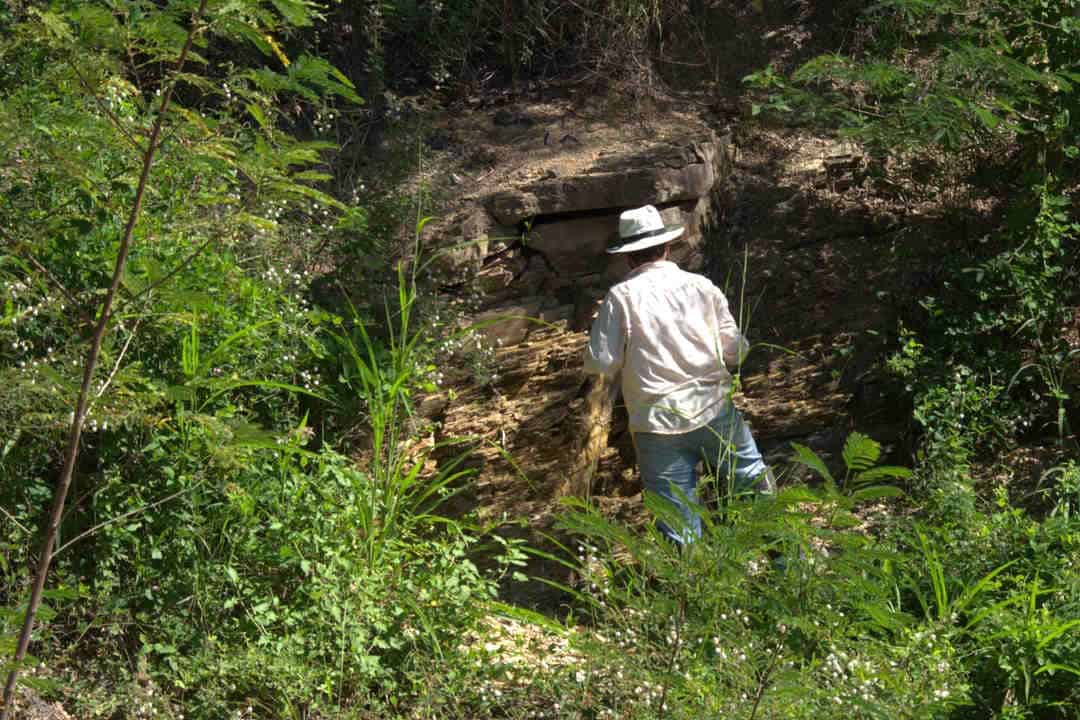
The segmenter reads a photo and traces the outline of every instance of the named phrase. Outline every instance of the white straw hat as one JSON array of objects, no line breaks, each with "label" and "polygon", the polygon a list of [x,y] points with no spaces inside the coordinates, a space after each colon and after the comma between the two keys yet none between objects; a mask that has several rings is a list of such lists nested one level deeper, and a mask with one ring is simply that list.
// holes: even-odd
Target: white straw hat
[{"label": "white straw hat", "polygon": [[610,254],[632,252],[667,243],[683,235],[684,229],[682,225],[665,225],[659,211],[652,204],[625,211],[620,215],[618,233],[612,240],[606,252]]}]

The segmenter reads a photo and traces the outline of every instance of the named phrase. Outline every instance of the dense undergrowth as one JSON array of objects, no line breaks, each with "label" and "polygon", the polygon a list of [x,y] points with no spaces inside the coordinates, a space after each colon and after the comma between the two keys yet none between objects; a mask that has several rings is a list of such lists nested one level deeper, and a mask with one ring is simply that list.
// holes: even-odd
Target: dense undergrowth
[{"label": "dense undergrowth", "polygon": [[[683,553],[652,532],[626,529],[583,505],[568,507],[561,528],[579,544],[552,557],[574,571],[558,620],[495,602],[498,587],[522,560],[522,548],[468,522],[439,515],[439,503],[470,478],[458,441],[432,449],[410,407],[437,379],[460,340],[425,311],[443,302],[419,282],[422,253],[400,240],[421,214],[408,198],[354,192],[348,146],[373,120],[350,79],[380,94],[384,84],[476,83],[494,66],[511,78],[565,62],[649,91],[651,54],[671,33],[707,25],[690,4],[626,3],[613,15],[618,35],[586,9],[536,2],[517,18],[488,2],[340,4],[323,16],[306,2],[213,2],[192,26],[199,2],[6,2],[0,9],[0,302],[0,652],[12,656],[94,324],[138,185],[138,167],[163,89],[177,87],[91,390],[78,464],[30,657],[18,668],[26,688],[60,699],[77,717],[942,718],[1080,718],[1080,466],[1076,454],[1077,315],[1076,123],[1080,30],[1074,2],[883,2],[854,26],[855,48],[796,68],[769,68],[750,77],[755,113],[827,124],[868,149],[867,185],[913,198],[980,184],[1010,209],[985,236],[943,247],[938,286],[910,301],[884,368],[909,404],[918,439],[910,470],[883,465],[879,445],[855,433],[835,460],[793,446],[792,460],[814,474],[809,484],[788,483],[775,499],[720,498],[707,510],[704,540]],[[315,50],[348,19],[378,18],[351,47],[373,63],[346,77]],[[538,641],[517,653],[490,639],[491,616],[509,617]],[[1049,458],[1035,480],[1001,460],[1020,448]],[[184,38],[195,28],[195,55],[184,73],[173,69]],[[428,27],[457,41],[439,44],[415,28]],[[375,103],[385,116],[395,99],[389,91]]]}]

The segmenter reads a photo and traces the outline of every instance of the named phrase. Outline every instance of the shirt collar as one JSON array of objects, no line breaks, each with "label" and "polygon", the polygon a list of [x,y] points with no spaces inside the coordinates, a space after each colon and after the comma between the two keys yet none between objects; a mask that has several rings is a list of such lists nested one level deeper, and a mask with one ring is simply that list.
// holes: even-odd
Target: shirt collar
[{"label": "shirt collar", "polygon": [[676,264],[669,260],[656,260],[641,265],[633,269],[627,274],[625,279],[629,279],[636,276],[655,269],[677,268]]}]

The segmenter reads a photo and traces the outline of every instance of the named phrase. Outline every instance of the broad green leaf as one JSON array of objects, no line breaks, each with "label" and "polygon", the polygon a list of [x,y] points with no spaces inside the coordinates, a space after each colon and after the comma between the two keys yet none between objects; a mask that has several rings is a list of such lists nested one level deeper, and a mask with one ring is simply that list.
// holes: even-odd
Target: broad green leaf
[{"label": "broad green leaf", "polygon": [[876,481],[884,479],[909,479],[912,475],[912,471],[907,468],[899,466],[880,466],[871,468],[860,473],[854,479],[857,484],[862,484]]},{"label": "broad green leaf", "polygon": [[1065,665],[1056,663],[1049,663],[1040,667],[1035,673],[1035,675],[1046,673],[1051,673],[1058,671],[1069,673],[1080,677],[1080,668]]},{"label": "broad green leaf", "polygon": [[835,486],[835,481],[825,464],[815,452],[806,446],[796,443],[790,443],[795,452],[793,460],[798,463],[808,467],[816,472],[831,486]]},{"label": "broad green leaf", "polygon": [[317,7],[313,3],[305,2],[301,0],[271,0],[272,4],[289,24],[298,27],[306,27],[312,25],[312,10]]},{"label": "broad green leaf", "polygon": [[853,502],[864,502],[884,498],[901,497],[905,494],[900,489],[892,486],[872,486],[870,487],[862,488],[852,493],[850,497]]},{"label": "broad green leaf", "polygon": [[260,106],[254,103],[248,103],[246,107],[249,114],[254,118],[261,128],[266,129],[269,127],[265,113]]},{"label": "broad green leaf", "polygon": [[978,105],[973,105],[972,109],[986,127],[991,130],[995,129],[1000,123],[1000,119],[988,110]]}]

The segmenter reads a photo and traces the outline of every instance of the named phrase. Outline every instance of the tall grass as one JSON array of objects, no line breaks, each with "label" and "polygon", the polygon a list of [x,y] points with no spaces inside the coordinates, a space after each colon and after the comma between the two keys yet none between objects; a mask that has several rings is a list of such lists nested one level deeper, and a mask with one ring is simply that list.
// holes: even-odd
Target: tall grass
[{"label": "tall grass", "polygon": [[412,413],[411,392],[419,383],[420,352],[427,333],[413,321],[417,295],[415,276],[402,262],[398,267],[397,307],[386,307],[386,319],[391,330],[385,348],[376,343],[354,307],[351,333],[337,333],[334,338],[345,351],[345,383],[356,390],[366,411],[368,428],[370,434],[368,475],[370,486],[358,492],[364,536],[364,548],[369,564],[378,565],[389,544],[418,524],[435,520],[433,512],[452,492],[455,485],[474,471],[461,467],[466,453],[460,453],[431,472],[426,469],[433,451],[443,446],[461,444],[456,441],[447,441],[411,454],[404,450],[405,441],[409,439],[409,419]]}]

